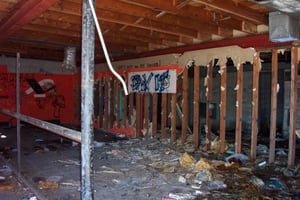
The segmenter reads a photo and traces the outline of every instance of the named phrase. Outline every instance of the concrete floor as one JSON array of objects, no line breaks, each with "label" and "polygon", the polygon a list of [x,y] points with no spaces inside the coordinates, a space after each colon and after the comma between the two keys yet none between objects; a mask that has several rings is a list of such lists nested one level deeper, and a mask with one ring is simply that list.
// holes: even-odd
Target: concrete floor
[{"label": "concrete floor", "polygon": [[[94,199],[200,199],[204,198],[213,199],[266,199],[270,198],[277,199],[299,199],[300,183],[299,173],[294,169],[289,170],[285,168],[287,161],[287,156],[277,156],[275,165],[264,165],[260,167],[258,165],[267,159],[268,155],[263,152],[258,152],[258,158],[256,162],[252,163],[246,160],[233,160],[233,165],[225,167],[224,162],[220,165],[213,165],[217,161],[221,162],[230,154],[218,155],[212,152],[203,151],[199,149],[195,151],[190,141],[180,147],[165,140],[154,138],[127,139],[99,131],[95,131],[94,171]],[[21,130],[22,136],[22,153],[21,174],[28,183],[10,190],[0,192],[0,199],[5,199],[5,195],[10,195],[7,199],[21,199],[26,197],[35,196],[39,199],[62,200],[74,200],[81,199],[80,176],[80,146],[73,143],[56,135],[28,125],[24,125]],[[16,168],[16,128],[8,128],[1,126],[0,133],[8,137],[0,140],[0,150],[6,161]],[[181,165],[182,156],[186,151],[192,156],[194,164],[201,158],[207,158],[207,162],[212,166],[208,171],[196,169],[194,167],[186,168]],[[41,189],[38,181],[52,181],[58,182],[58,187],[54,189]],[[249,156],[249,146],[245,144],[242,149],[245,154]],[[205,177],[199,177],[202,172],[210,173]],[[209,181],[203,180],[209,176]],[[265,185],[260,185],[262,180]],[[296,159],[297,165],[300,159]]]}]

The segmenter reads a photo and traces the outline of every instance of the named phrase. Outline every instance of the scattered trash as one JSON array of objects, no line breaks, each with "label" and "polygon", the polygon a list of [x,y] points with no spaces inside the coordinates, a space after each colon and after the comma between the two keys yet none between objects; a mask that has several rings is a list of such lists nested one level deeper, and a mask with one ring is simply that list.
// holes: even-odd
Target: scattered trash
[{"label": "scattered trash", "polygon": [[249,160],[248,156],[247,156],[243,154],[239,153],[240,154],[234,154],[225,158],[226,163],[227,162],[229,162],[233,159],[236,159],[242,161],[244,161]]},{"label": "scattered trash", "polygon": [[8,182],[4,182],[0,183],[0,191],[3,191],[12,190],[17,186],[17,182],[15,181],[10,181]]},{"label": "scattered trash", "polygon": [[62,180],[63,176],[50,176],[45,180],[48,182],[60,182]]},{"label": "scattered trash", "polygon": [[286,167],[283,171],[284,176],[289,177],[295,176],[294,175],[294,173],[290,170],[287,168]]},{"label": "scattered trash", "polygon": [[43,189],[57,189],[58,187],[58,183],[54,181],[39,181],[38,184],[38,188]]},{"label": "scattered trash", "polygon": [[269,150],[267,146],[266,145],[258,144],[257,147],[257,151],[263,154],[267,154]]},{"label": "scattered trash", "polygon": [[126,152],[118,150],[112,150],[111,152],[107,152],[109,155],[109,153],[115,155],[115,156],[124,157],[128,157],[128,154]]},{"label": "scattered trash", "polygon": [[80,187],[80,181],[74,181],[70,182],[63,182],[59,184],[65,186],[79,187]]},{"label": "scattered trash", "polygon": [[36,196],[28,197],[30,196],[25,196],[21,199],[24,200],[37,200],[37,197]]},{"label": "scattered trash", "polygon": [[[219,152],[220,148],[220,144],[218,143],[220,143],[218,135],[211,143],[211,149],[215,152]],[[229,144],[225,143],[225,147],[224,150],[227,151],[228,149],[228,145]]]},{"label": "scattered trash", "polygon": [[4,139],[8,137],[5,135],[1,135],[1,139]]},{"label": "scattered trash", "polygon": [[275,181],[267,181],[266,180],[265,185],[271,188],[286,189],[287,189],[286,185],[277,180],[273,180]]},{"label": "scattered trash", "polygon": [[250,181],[252,184],[259,188],[263,187],[265,185],[263,180],[255,176],[254,175]]},{"label": "scattered trash", "polygon": [[5,175],[10,175],[12,172],[11,168],[7,165],[3,165],[1,169],[0,167],[0,173],[3,173]]},{"label": "scattered trash", "polygon": [[197,197],[193,195],[188,193],[169,193],[169,194],[166,198],[164,195],[163,200],[192,200],[196,198]]},{"label": "scattered trash", "polygon": [[67,165],[75,165],[80,166],[80,161],[78,161],[69,159],[67,160],[57,160],[57,162]]},{"label": "scattered trash", "polygon": [[277,156],[281,156],[285,157],[288,156],[288,155],[284,149],[280,148],[276,148],[276,154]]},{"label": "scattered trash", "polygon": [[183,167],[188,168],[192,167],[193,161],[194,163],[194,158],[187,153],[186,152],[181,156],[179,162],[180,160],[180,165]]},{"label": "scattered trash", "polygon": [[37,138],[36,140],[35,138],[35,142],[39,143],[40,142],[45,142],[45,139],[41,138]]},{"label": "scattered trash", "polygon": [[195,178],[194,181],[196,183],[200,183],[210,181],[212,180],[212,176],[211,172],[207,169],[203,169],[201,170],[197,173]]},{"label": "scattered trash", "polygon": [[227,188],[227,186],[224,182],[219,180],[214,180],[216,181],[209,182],[208,186],[207,187],[207,188],[209,191],[214,190],[218,190]]},{"label": "scattered trash", "polygon": [[266,161],[263,161],[257,164],[259,165],[257,166],[261,167],[266,165]]},{"label": "scattered trash", "polygon": [[100,142],[94,141],[94,147],[96,148],[100,148],[106,145],[105,144],[104,142]]},{"label": "scattered trash", "polygon": [[38,183],[40,181],[45,181],[47,180],[43,177],[33,177],[32,180],[34,183]]},{"label": "scattered trash", "polygon": [[211,169],[213,168],[207,159],[203,158],[202,158],[195,164],[194,168],[195,170],[204,169]]},{"label": "scattered trash", "polygon": [[186,180],[183,176],[179,176],[178,181],[179,182],[185,184],[186,184],[187,181]]}]

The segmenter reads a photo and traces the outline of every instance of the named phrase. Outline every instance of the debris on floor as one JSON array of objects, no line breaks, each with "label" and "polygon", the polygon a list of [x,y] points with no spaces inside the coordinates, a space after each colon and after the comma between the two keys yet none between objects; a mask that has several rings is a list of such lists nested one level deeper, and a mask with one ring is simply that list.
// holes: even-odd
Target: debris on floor
[{"label": "debris on floor", "polygon": [[[256,162],[251,162],[248,157],[250,150],[249,146],[243,145],[242,153],[236,154],[234,150],[234,143],[227,142],[227,151],[223,154],[217,153],[218,147],[211,151],[207,151],[203,148],[195,149],[193,145],[192,135],[188,135],[186,143],[182,144],[179,138],[177,145],[170,143],[170,140],[150,137],[131,139],[119,135],[108,136],[106,133],[100,136],[96,134],[97,138],[94,143],[94,168],[93,172],[94,184],[94,193],[95,199],[152,199],[175,200],[207,199],[293,199],[300,192],[300,163],[296,163],[297,167],[290,169],[286,168],[287,155],[287,149],[280,147],[276,148],[277,155],[275,164],[269,164],[267,158],[268,147],[264,144],[259,144]],[[26,148],[27,152],[25,159],[30,161],[23,165],[27,177],[46,197],[56,199],[70,199],[79,200],[81,196],[80,179],[80,145],[74,145],[69,141],[62,141],[44,137],[38,140],[33,140],[33,145]],[[0,184],[5,181],[7,174],[11,174],[9,166],[1,165],[0,170]],[[36,151],[31,146],[36,146],[42,147],[42,153],[33,153]],[[50,144],[55,147],[55,151],[44,151]],[[34,195],[24,195],[24,199],[34,198]],[[215,145],[218,145],[218,137],[214,136]],[[9,152],[13,157],[16,153]]]}]

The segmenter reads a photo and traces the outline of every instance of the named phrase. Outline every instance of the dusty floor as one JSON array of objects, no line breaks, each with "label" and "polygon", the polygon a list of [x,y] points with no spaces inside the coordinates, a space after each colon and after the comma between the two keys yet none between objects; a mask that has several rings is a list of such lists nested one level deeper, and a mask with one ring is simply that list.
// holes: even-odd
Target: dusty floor
[{"label": "dusty floor", "polygon": [[[94,171],[94,193],[95,199],[161,199],[166,200],[181,199],[300,199],[300,175],[299,168],[287,169],[286,141],[279,145],[284,148],[278,148],[275,165],[264,164],[268,159],[268,149],[263,145],[258,145],[258,159],[254,164],[246,158],[249,153],[249,141],[243,141],[243,155],[233,155],[233,146],[229,139],[227,154],[221,155],[199,149],[195,151],[190,141],[180,146],[170,143],[166,140],[155,138],[128,139],[121,137],[117,137],[101,131],[95,131]],[[68,140],[63,139],[53,134],[25,124],[22,128],[22,159],[21,168],[22,175],[28,184],[16,181],[14,173],[4,174],[6,167],[6,162],[11,164],[12,168],[16,168],[16,128],[9,129],[4,126],[0,127],[0,133],[7,138],[0,138],[0,150],[5,160],[0,161],[0,177],[4,177],[4,180],[0,180],[0,199],[31,199],[70,200],[80,199],[80,146]],[[12,180],[16,183],[10,188],[6,188],[2,185]],[[224,161],[231,155],[235,158]],[[297,157],[296,167],[300,162]],[[298,148],[295,155],[299,156]]]}]

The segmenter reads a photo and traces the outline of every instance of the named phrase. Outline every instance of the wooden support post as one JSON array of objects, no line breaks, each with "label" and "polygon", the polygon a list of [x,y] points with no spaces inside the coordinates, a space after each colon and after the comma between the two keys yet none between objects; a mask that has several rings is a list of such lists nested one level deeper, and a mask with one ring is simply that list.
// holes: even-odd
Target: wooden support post
[{"label": "wooden support post", "polygon": [[149,128],[149,95],[148,93],[144,93],[143,97],[144,99],[144,128],[146,131],[145,136],[147,136],[149,132],[148,130]]},{"label": "wooden support post", "polygon": [[116,97],[116,124],[119,129],[120,127],[120,84],[117,80],[116,83],[116,95],[115,93]]},{"label": "wooden support post", "polygon": [[142,128],[141,120],[142,116],[141,109],[141,95],[140,93],[136,93],[136,131],[137,137],[141,137],[142,136],[141,133],[141,126]]},{"label": "wooden support post", "polygon": [[108,99],[109,91],[109,86],[108,88],[109,82],[109,78],[107,77],[105,77],[104,84],[104,110],[104,129],[108,129],[109,117],[108,107],[108,103],[109,97]]},{"label": "wooden support post", "polygon": [[236,103],[236,126],[235,145],[235,153],[241,153],[242,133],[241,135],[242,129],[242,112],[243,100],[242,102],[243,96],[243,64],[241,64],[239,63],[237,67],[237,84],[236,88],[237,92],[236,97],[237,98]]},{"label": "wooden support post", "polygon": [[188,68],[185,68],[183,72],[183,85],[182,87],[183,91],[182,110],[183,115],[182,120],[182,122],[181,143],[184,144],[186,140],[187,136],[188,118]]},{"label": "wooden support post", "polygon": [[167,94],[165,93],[160,94],[162,95],[161,110],[161,136],[162,138],[166,138],[167,136],[166,131],[167,115]]},{"label": "wooden support post", "polygon": [[259,74],[261,65],[259,56],[259,52],[257,51],[254,59],[253,66],[253,85],[252,104],[252,124],[251,143],[251,153],[250,157],[253,162],[256,158],[257,138],[258,130],[258,126],[257,122],[258,118],[258,104],[259,84]]},{"label": "wooden support post", "polygon": [[125,94],[124,90],[122,90],[122,125],[120,125],[124,128],[128,127],[127,126],[127,120],[126,122],[127,118],[127,96]]},{"label": "wooden support post", "polygon": [[270,125],[270,135],[269,154],[269,163],[273,163],[275,160],[275,155],[276,135],[276,129],[277,109],[277,92],[278,72],[278,62],[277,49],[273,49],[272,52],[272,76],[271,95],[271,106]]},{"label": "wooden support post", "polygon": [[213,73],[213,69],[212,60],[207,67],[207,74],[204,85],[206,85],[206,125],[205,129],[206,135],[206,149],[209,150],[210,150],[211,146],[211,113],[210,105],[212,101],[212,85]]},{"label": "wooden support post", "polygon": [[134,93],[130,93],[129,96],[129,114],[128,112],[129,116],[129,125],[132,126],[134,125],[134,118],[133,114],[134,104]]},{"label": "wooden support post", "polygon": [[100,82],[99,87],[99,127],[102,128],[103,128],[103,102],[104,104],[103,99],[103,94],[104,96],[103,88],[103,84],[104,78],[102,77],[100,77],[99,84]]},{"label": "wooden support post", "polygon": [[157,113],[158,99],[158,95],[157,93],[153,93],[152,96],[152,133],[153,137],[155,137],[157,132]]},{"label": "wooden support post", "polygon": [[224,153],[225,151],[225,144],[226,126],[226,98],[227,74],[227,68],[226,64],[224,64],[220,66],[222,68],[220,69],[221,75],[221,79],[220,94],[221,92],[220,101],[220,132],[219,153]]},{"label": "wooden support post", "polygon": [[292,47],[291,52],[291,94],[290,115],[290,119],[289,140],[289,144],[288,163],[288,167],[290,168],[294,167],[295,161],[296,140],[296,132],[297,108],[297,98],[298,72],[298,51],[297,47]]},{"label": "wooden support post", "polygon": [[111,78],[110,83],[110,91],[109,89],[110,94],[109,98],[110,108],[109,119],[110,117],[109,123],[110,121],[110,126],[108,127],[112,128],[113,127],[114,119],[114,105],[115,107],[114,103],[115,99],[114,92],[115,87],[114,89],[114,82],[115,82],[113,78]]},{"label": "wooden support post", "polygon": [[200,68],[199,66],[195,66],[194,69],[194,96],[193,107],[194,105],[193,112],[194,110],[193,117],[193,136],[194,146],[196,149],[199,145],[199,86],[200,72]]},{"label": "wooden support post", "polygon": [[175,142],[176,140],[176,129],[177,113],[176,108],[177,94],[175,93],[171,95],[171,114],[172,112],[171,117],[171,142]]}]

